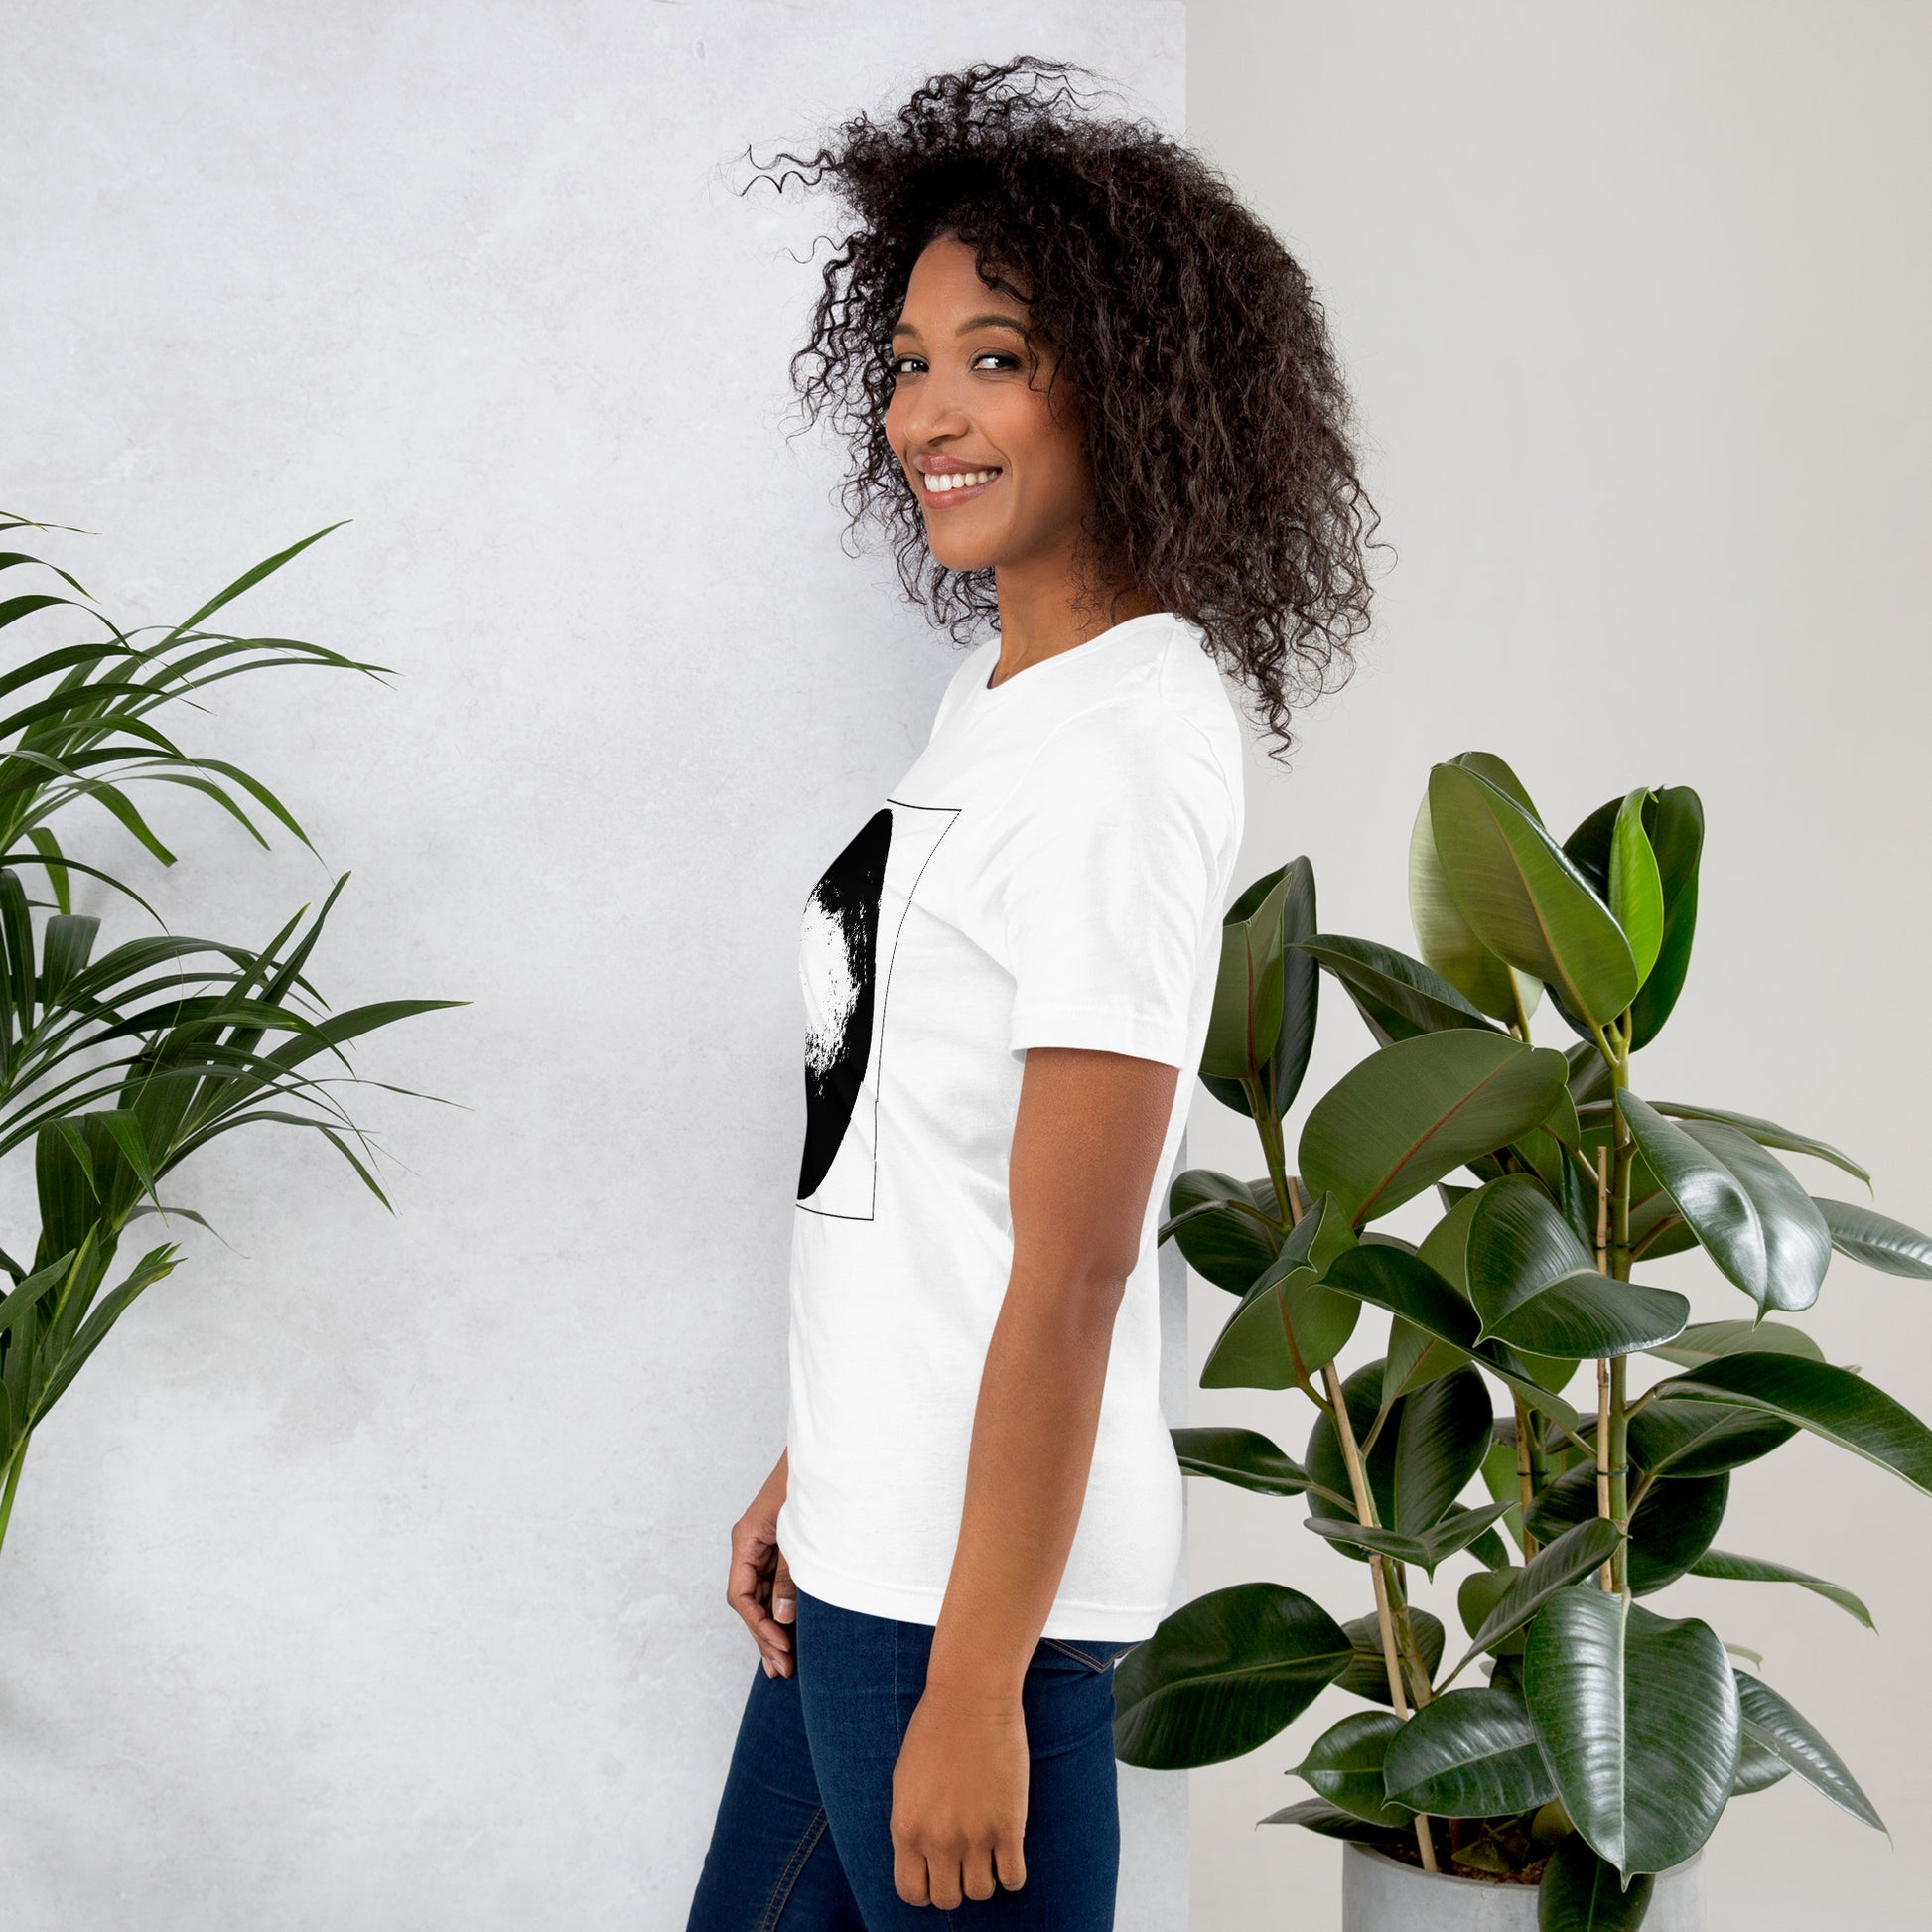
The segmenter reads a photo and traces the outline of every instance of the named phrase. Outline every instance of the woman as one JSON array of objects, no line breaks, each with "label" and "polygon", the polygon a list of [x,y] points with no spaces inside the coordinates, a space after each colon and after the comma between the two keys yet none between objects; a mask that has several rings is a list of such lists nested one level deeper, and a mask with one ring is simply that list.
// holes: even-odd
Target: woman
[{"label": "woman", "polygon": [[813,420],[829,409],[854,446],[847,507],[891,533],[907,591],[959,637],[982,633],[945,689],[925,751],[813,889],[803,924],[808,1115],[791,1253],[787,1449],[733,1533],[729,1597],[761,1652],[690,1919],[691,1932],[876,1932],[940,1923],[1094,1932],[1112,1925],[1118,1855],[1111,1666],[1164,1615],[1181,1544],[1181,1481],[1159,1402],[1158,1184],[1173,1163],[1208,1018],[1243,819],[1241,732],[1215,660],[1248,683],[1285,748],[1290,699],[1320,688],[1367,619],[1362,547],[1374,527],[1345,435],[1346,401],[1306,277],[1208,167],[1147,126],[1086,118],[1056,65],[1027,59],[932,79],[888,121],[857,118],[801,169],[836,186],[859,222],[826,270],[798,386]]}]

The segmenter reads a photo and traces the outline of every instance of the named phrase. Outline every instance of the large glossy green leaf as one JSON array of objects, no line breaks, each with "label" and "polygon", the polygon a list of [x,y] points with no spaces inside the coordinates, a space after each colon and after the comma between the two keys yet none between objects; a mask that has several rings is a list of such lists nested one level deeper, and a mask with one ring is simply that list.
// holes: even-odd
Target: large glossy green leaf
[{"label": "large glossy green leaf", "polygon": [[1479,1508],[1455,1509],[1425,1533],[1413,1536],[1377,1526],[1364,1526],[1344,1519],[1311,1514],[1304,1526],[1331,1543],[1417,1565],[1433,1578],[1438,1565],[1468,1547],[1509,1508],[1508,1504],[1492,1503]]},{"label": "large glossy green leaf", "polygon": [[1570,1360],[1625,1354],[1679,1334],[1689,1318],[1689,1302],[1675,1293],[1605,1278],[1541,1184],[1525,1175],[1506,1175],[1482,1188],[1469,1222],[1465,1261],[1469,1292],[1486,1333],[1531,1353]]},{"label": "large glossy green leaf", "polygon": [[[1632,1146],[1629,1156],[1630,1168],[1629,1236],[1633,1259],[1644,1263],[1697,1248],[1699,1241],[1654,1173],[1639,1148]],[[1580,1238],[1593,1245],[1598,1195],[1593,1178],[1599,1152],[1612,1142],[1611,1109],[1590,1104],[1582,1108],[1582,1149],[1585,1172],[1571,1169],[1584,1214],[1576,1223]]]},{"label": "large glossy green leaf", "polygon": [[1686,1324],[1691,1305],[1681,1294],[1634,1282],[1619,1282],[1590,1268],[1566,1277],[1514,1309],[1490,1333],[1521,1352],[1561,1363],[1627,1355],[1678,1335]]},{"label": "large glossy green leaf", "polygon": [[[1470,1296],[1467,1245],[1470,1229],[1489,1189],[1508,1183],[1536,1189],[1536,1182],[1525,1176],[1497,1175],[1480,1188],[1462,1190],[1417,1251],[1422,1259],[1466,1299]],[[1561,1390],[1575,1373],[1575,1361],[1559,1361],[1524,1350],[1511,1349],[1510,1358],[1527,1379],[1554,1393]],[[1415,1374],[1440,1373],[1448,1364],[1449,1345],[1438,1344],[1434,1360],[1420,1364]],[[1485,1359],[1493,1364],[1503,1359],[1492,1344],[1485,1352]],[[1393,1334],[1390,1355],[1393,1364],[1397,1352]]]},{"label": "large glossy green leaf", "polygon": [[1614,822],[1610,853],[1607,903],[1629,944],[1636,963],[1639,985],[1648,976],[1661,948],[1664,912],[1663,891],[1658,865],[1643,823],[1644,813],[1653,796],[1647,787],[1637,787],[1625,795]]},{"label": "large glossy green leaf", "polygon": [[1300,942],[1301,948],[1338,980],[1383,1040],[1411,1037],[1424,1033],[1460,1029],[1495,1031],[1494,1024],[1450,983],[1421,961],[1375,942],[1338,935],[1320,934]]},{"label": "large glossy green leaf", "polygon": [[1769,1788],[1790,1775],[1791,1767],[1777,1751],[1757,1738],[1746,1724],[1741,1741],[1738,1763],[1733,1779],[1732,1797],[1751,1795]]},{"label": "large glossy green leaf", "polygon": [[1659,955],[1632,1006],[1631,1051],[1643,1048],[1658,1035],[1674,1007],[1687,976],[1696,925],[1700,861],[1704,830],[1703,806],[1697,792],[1689,786],[1658,787],[1645,814],[1645,827],[1657,860],[1664,894],[1664,923]]},{"label": "large glossy green leaf", "polygon": [[[1311,1426],[1304,1456],[1311,1480],[1337,1495],[1350,1496],[1352,1491],[1338,1435],[1327,1413],[1320,1413]],[[1358,1445],[1368,1441],[1381,1405],[1383,1362],[1373,1361],[1355,1370],[1342,1381],[1344,1401]],[[1364,1472],[1379,1521],[1387,1522],[1394,1516],[1394,1466],[1397,1431],[1386,1428],[1363,1457]],[[1354,1525],[1354,1508],[1342,1508],[1311,1491],[1307,1502],[1311,1518]],[[1339,1544],[1343,1554],[1364,1561],[1361,1551]],[[1400,1403],[1391,1408],[1399,1427]]]},{"label": "large glossy green leaf", "polygon": [[[1760,1146],[1802,1153],[1824,1161],[1869,1183],[1871,1175],[1859,1164],[1833,1145],[1788,1129],[1763,1118],[1696,1104],[1654,1099],[1648,1103],[1657,1113],[1680,1120],[1714,1121],[1732,1127]],[[1610,1103],[1605,1098],[1589,1103],[1587,1111],[1593,1116],[1605,1116]]]},{"label": "large glossy green leaf", "polygon": [[1876,1626],[1864,1602],[1849,1589],[1781,1563],[1710,1549],[1692,1567],[1689,1574],[1713,1580],[1788,1583],[1799,1586],[1839,1605],[1872,1631]]},{"label": "large glossy green leaf", "polygon": [[1740,1131],[1716,1120],[1677,1125],[1625,1088],[1617,1103],[1644,1158],[1682,1216],[1723,1273],[1764,1309],[1799,1311],[1814,1304],[1831,1254],[1830,1233],[1818,1208],[1781,1164]]},{"label": "large glossy green leaf", "polygon": [[[1727,1473],[1696,1478],[1664,1478],[1651,1485],[1631,1517],[1629,1531],[1628,1578],[1633,1594],[1651,1594],[1683,1576],[1710,1546],[1721,1528],[1728,1495]],[[1527,1519],[1532,1535],[1552,1541],[1564,1531],[1597,1513],[1596,1475],[1593,1466],[1584,1463],[1565,1472],[1541,1492]]]},{"label": "large glossy green leaf", "polygon": [[1434,766],[1429,779],[1429,805],[1435,844],[1449,888],[1462,916],[1482,943],[1515,968],[1559,988],[1570,1007],[1600,1026],[1621,1013],[1635,995],[1640,980],[1630,946],[1605,903],[1548,834],[1503,791],[1466,767],[1450,763]]},{"label": "large glossy green leaf", "polygon": [[1327,1273],[1330,1285],[1381,1308],[1430,1335],[1467,1353],[1474,1350],[1479,1334],[1479,1320],[1469,1303],[1420,1258],[1392,1248],[1366,1244],[1338,1256]]},{"label": "large glossy green leaf", "polygon": [[1538,826],[1543,826],[1543,820],[1527,788],[1506,760],[1494,754],[1478,751],[1468,751],[1456,755],[1448,762],[1473,772],[1510,798]]},{"label": "large glossy green leaf", "polygon": [[1747,1672],[1734,1672],[1744,1725],[1758,1742],[1778,1752],[1799,1776],[1850,1815],[1882,1832],[1885,1824],[1849,1769],[1813,1725],[1773,1689]]},{"label": "large glossy green leaf", "polygon": [[1487,1182],[1469,1204],[1461,1281],[1488,1330],[1493,1330],[1513,1310],[1571,1274],[1592,1268],[1594,1259],[1566,1221],[1542,1184],[1526,1175],[1509,1174]]},{"label": "large glossy green leaf", "polygon": [[[1704,826],[1702,803],[1692,787],[1657,787],[1643,811],[1643,824],[1658,865],[1664,899],[1663,935],[1657,959],[1631,1007],[1633,1052],[1652,1041],[1667,1021],[1685,981],[1695,933],[1699,872]],[[1565,851],[1606,903],[1609,896],[1609,865],[1614,826],[1623,800],[1612,798],[1583,821],[1565,844]],[[1575,1026],[1580,1023],[1567,1011],[1564,1017]]]},{"label": "large glossy green leaf", "polygon": [[1314,1105],[1304,1127],[1299,1150],[1299,1169],[1311,1193],[1330,1192],[1355,1226],[1386,1214],[1471,1159],[1534,1127],[1551,1111],[1568,1064],[1552,1049],[1530,1047],[1505,1035],[1462,1029],[1397,1041],[1359,1063]]},{"label": "large glossy green leaf", "polygon": [[1540,1412],[1575,1430],[1580,1423],[1574,1408],[1506,1360],[1495,1343],[1478,1344],[1479,1319],[1469,1303],[1422,1259],[1388,1247],[1366,1244],[1341,1254],[1326,1272],[1326,1285],[1375,1305],[1474,1359]]},{"label": "large glossy green leaf", "polygon": [[1424,1707],[1385,1745],[1382,1782],[1386,1797],[1401,1808],[1454,1818],[1488,1817],[1533,1810],[1556,1798],[1556,1786],[1523,1698],[1513,1691],[1488,1688],[1452,1689]]},{"label": "large glossy green leaf", "polygon": [[1154,1635],[1130,1651],[1115,1669],[1115,1753],[1124,1762],[1161,1769],[1191,1767],[1240,1756],[1278,1733],[1347,1667],[1352,1649],[1341,1627],[1312,1599],[1284,1586],[1256,1581],[1211,1591],[1164,1618]]},{"label": "large glossy green leaf", "polygon": [[1461,1351],[1438,1340],[1398,1316],[1392,1322],[1384,1386],[1384,1400],[1411,1393],[1459,1366],[1468,1359]]},{"label": "large glossy green leaf", "polygon": [[[1354,1650],[1349,1665],[1335,1681],[1335,1687],[1384,1706],[1392,1703],[1378,1617],[1372,1613],[1342,1624]],[[1408,1612],[1416,1641],[1432,1680],[1445,1650],[1446,1633],[1439,1617],[1413,1604]]]},{"label": "large glossy green leaf", "polygon": [[1737,1687],[1722,1642],[1709,1626],[1695,1619],[1667,1620],[1587,1583],[1557,1590],[1529,1625],[1523,1665],[1526,1699],[1566,1812],[1598,1855],[1624,1874],[1660,1871],[1689,1858],[1708,1840],[1730,1792],[1742,1732]]},{"label": "large glossy green leaf", "polygon": [[1400,1836],[1331,1805],[1323,1798],[1303,1800],[1265,1816],[1257,1824],[1295,1824],[1334,1839],[1384,1845],[1395,1842]]},{"label": "large glossy green leaf", "polygon": [[1175,1224],[1173,1237],[1188,1265],[1212,1284],[1242,1296],[1277,1259],[1282,1243],[1269,1224],[1273,1200],[1258,1200],[1248,1184],[1232,1176],[1209,1170],[1188,1170],[1175,1177],[1169,1194],[1168,1219]]},{"label": "large glossy green leaf", "polygon": [[[1483,1625],[1501,1599],[1513,1588],[1525,1572],[1520,1565],[1507,1562],[1494,1568],[1474,1571],[1464,1576],[1457,1587],[1457,1609],[1466,1633],[1472,1637]],[[1521,1638],[1517,1635],[1498,1639],[1497,1655],[1521,1653]],[[1508,1516],[1513,1520],[1520,1516],[1520,1511],[1511,1511]],[[1446,1682],[1440,1689],[1449,1688]]]},{"label": "large glossy green leaf", "polygon": [[1497,1182],[1491,1181],[1480,1187],[1462,1189],[1419,1245],[1418,1256],[1464,1300],[1470,1299],[1466,1256],[1469,1231],[1485,1190]]},{"label": "large glossy green leaf", "polygon": [[1600,1859],[1581,1832],[1571,1832],[1549,1857],[1539,1888],[1537,1932],[1636,1932],[1646,1917],[1657,1880],[1649,1873],[1638,1875],[1626,1887],[1615,1866]]},{"label": "large glossy green leaf", "polygon": [[1297,1361],[1304,1376],[1312,1376],[1333,1359],[1350,1338],[1359,1315],[1359,1303],[1323,1285],[1320,1278],[1332,1258],[1356,1238],[1325,1194],[1312,1202],[1284,1242],[1280,1255],[1256,1278],[1213,1345],[1201,1374],[1201,1386],[1283,1389],[1297,1385]]},{"label": "large glossy green leaf", "polygon": [[1920,1489],[1932,1494],[1932,1430],[1898,1403],[1849,1369],[1792,1355],[1750,1352],[1722,1358],[1658,1385],[1663,1396],[1746,1405],[1793,1422],[1898,1474]]},{"label": "large glossy green leaf", "polygon": [[1482,1012],[1508,1022],[1515,1017],[1519,995],[1526,1011],[1540,995],[1540,982],[1524,981],[1477,937],[1460,910],[1445,877],[1434,837],[1430,801],[1425,793],[1412,828],[1409,857],[1409,899],[1412,924],[1423,960]]},{"label": "large glossy green leaf", "polygon": [[1500,1645],[1520,1631],[1556,1591],[1597,1572],[1608,1561],[1623,1538],[1613,1523],[1593,1515],[1572,1526],[1540,1549],[1524,1569],[1502,1574],[1510,1579],[1471,1634],[1471,1645],[1449,1676],[1456,1676],[1473,1658]]},{"label": "large glossy green leaf", "polygon": [[1259,1284],[1230,1318],[1210,1352],[1199,1379],[1201,1387],[1283,1389],[1298,1385],[1295,1371],[1298,1354],[1304,1375],[1313,1377],[1346,1345],[1360,1312],[1346,1298],[1322,1286],[1311,1270],[1301,1269]]},{"label": "large glossy green leaf", "polygon": [[1489,1446],[1493,1410],[1484,1378],[1472,1367],[1464,1366],[1427,1383],[1404,1401],[1399,1427],[1394,1470],[1395,1514],[1390,1527],[1408,1536],[1422,1537],[1441,1521],[1478,1470]]},{"label": "large glossy green leaf", "polygon": [[1233,1082],[1261,1075],[1278,1039],[1283,1017],[1283,915],[1292,889],[1288,869],[1283,867],[1266,889],[1242,896],[1255,901],[1241,910],[1231,906],[1222,923],[1220,960],[1200,1069],[1206,1077]]},{"label": "large glossy green leaf", "polygon": [[1882,1272],[1914,1279],[1932,1280],[1932,1237],[1866,1207],[1830,1198],[1812,1196],[1828,1227],[1833,1246],[1854,1260]]},{"label": "large glossy green leaf", "polygon": [[1658,1345],[1646,1351],[1664,1360],[1692,1368],[1728,1355],[1757,1352],[1790,1354],[1823,1361],[1823,1352],[1816,1340],[1803,1330],[1766,1319],[1756,1323],[1741,1319],[1692,1324],[1670,1343]]},{"label": "large glossy green leaf", "polygon": [[1755,1411],[1712,1403],[1656,1398],[1649,1401],[1628,1420],[1628,1452],[1633,1463],[1647,1474],[1680,1477],[1710,1476],[1746,1465],[1783,1446],[1797,1431],[1795,1424]]},{"label": "large glossy green leaf", "polygon": [[1185,1473],[1210,1477],[1263,1494],[1289,1497],[1306,1492],[1309,1474],[1263,1434],[1243,1428],[1225,1427],[1202,1427],[1170,1430],[1178,1462]]},{"label": "large glossy green leaf", "polygon": [[1405,1725],[1392,1712],[1370,1711],[1349,1714],[1318,1738],[1295,1771],[1322,1797],[1341,1810],[1388,1829],[1407,1826],[1414,1812],[1385,1798],[1382,1765],[1393,1740]]},{"label": "large glossy green leaf", "polygon": [[1293,948],[1315,931],[1315,886],[1311,863],[1304,856],[1250,884],[1224,916],[1222,960],[1201,1067],[1202,1081],[1222,1103],[1239,1112],[1252,1114],[1241,1076],[1252,1069],[1263,1085],[1265,1100],[1277,1119],[1289,1111],[1305,1077],[1318,1017],[1319,972],[1314,962]]},{"label": "large glossy green leaf", "polygon": [[1683,1130],[1734,1175],[1750,1199],[1763,1232],[1767,1263],[1766,1307],[1796,1312],[1814,1305],[1828,1268],[1832,1250],[1829,1228],[1814,1201],[1782,1163],[1743,1132],[1723,1122],[1691,1119]]}]

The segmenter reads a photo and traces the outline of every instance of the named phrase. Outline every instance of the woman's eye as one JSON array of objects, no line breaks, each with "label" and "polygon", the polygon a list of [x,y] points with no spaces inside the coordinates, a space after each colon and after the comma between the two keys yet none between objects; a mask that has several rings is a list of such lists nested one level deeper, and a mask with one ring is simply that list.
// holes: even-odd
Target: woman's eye
[{"label": "woman's eye", "polygon": [[[1008,351],[981,351],[973,355],[970,366],[976,369],[988,362],[1001,369],[1014,369],[1019,367],[1019,359]],[[888,374],[896,378],[924,369],[923,358],[912,355],[890,356],[887,361]]]}]

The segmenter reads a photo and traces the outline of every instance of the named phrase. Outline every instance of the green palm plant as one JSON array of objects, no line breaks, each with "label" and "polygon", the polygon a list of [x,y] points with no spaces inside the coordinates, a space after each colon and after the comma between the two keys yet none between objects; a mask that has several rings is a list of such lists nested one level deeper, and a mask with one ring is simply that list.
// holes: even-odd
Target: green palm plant
[{"label": "green palm plant", "polygon": [[[186,752],[154,722],[154,714],[242,671],[307,665],[383,672],[307,641],[209,631],[205,621],[319,539],[324,529],[255,566],[179,625],[122,631],[70,574],[21,550],[0,551],[0,572],[39,566],[80,595],[33,591],[0,598],[0,630],[47,610],[81,612],[96,635],[34,655],[0,678],[0,1159],[32,1148],[40,1224],[28,1263],[0,1248],[8,1288],[0,1298],[0,1537],[3,1541],[32,1436],[133,1301],[181,1263],[176,1243],[150,1247],[109,1287],[127,1227],[148,1214],[203,1222],[194,1210],[161,1199],[161,1184],[200,1148],[242,1125],[307,1127],[332,1145],[388,1207],[367,1158],[371,1145],[332,1088],[358,1079],[342,1048],[354,1037],[455,1001],[398,999],[330,1014],[304,971],[347,876],[339,877],[312,918],[305,906],[261,947],[158,932],[98,949],[102,917],[73,910],[72,875],[90,877],[161,922],[146,898],[108,871],[77,856],[54,829],[59,814],[91,800],[165,866],[176,861],[130,793],[133,785],[174,784],[208,796],[266,846],[249,805],[310,844],[298,821],[262,783],[230,762]],[[0,532],[57,528],[5,515]],[[44,881],[45,897],[30,895],[28,880]]]},{"label": "green palm plant", "polygon": [[[1304,1505],[1307,1528],[1367,1569],[1373,1611],[1341,1622],[1300,1589],[1260,1581],[1211,1591],[1180,1608],[1118,1667],[1116,1750],[1129,1763],[1175,1769],[1238,1756],[1274,1736],[1332,1683],[1365,1702],[1320,1736],[1297,1770],[1317,1794],[1263,1821],[1294,1823],[1464,1875],[1538,1879],[1544,1932],[1638,1927],[1657,1874],[1695,1855],[1730,1800],[1794,1773],[1854,1816],[1882,1830],[1877,1812],[1823,1735],[1702,1619],[1661,1614],[1647,1600],[1684,1576],[1805,1587],[1871,1625],[1856,1594],[1780,1562],[1717,1549],[1732,1476],[1806,1430],[1932,1491],[1932,1431],[1784,1316],[1813,1307],[1833,1253],[1892,1274],[1932,1279],[1932,1239],[1859,1203],[1809,1195],[1773,1150],[1813,1155],[1870,1185],[1866,1170],[1836,1148],[1747,1113],[1638,1096],[1631,1059],[1663,1028],[1685,983],[1696,918],[1703,808],[1689,787],[1637,788],[1595,810],[1560,845],[1503,759],[1472,752],[1433,767],[1408,854],[1412,918],[1422,956],[1317,930],[1313,874],[1305,858],[1257,880],[1230,909],[1202,1078],[1219,1100],[1254,1120],[1268,1173],[1252,1180],[1196,1170],[1174,1181],[1163,1230],[1206,1279],[1239,1298],[1203,1368],[1202,1385],[1301,1391],[1316,1412],[1302,1461],[1242,1427],[1174,1430],[1185,1470]],[[1282,1127],[1309,1064],[1323,972],[1347,991],[1376,1047],[1308,1111],[1291,1173]],[[1748,1318],[1692,1324],[1685,1297],[1631,1278],[1645,1261],[1695,1248],[1750,1301]],[[1409,1573],[1463,1560],[1454,1661],[1442,1623],[1410,1599]],[[1417,1244],[1373,1224],[1434,1187],[1443,1212]],[[1335,1362],[1365,1314],[1388,1319],[1380,1354],[1344,1378]],[[1564,1051],[1533,1043],[1530,1018],[1544,996],[1579,1038]],[[1639,1389],[1630,1370],[1645,1357],[1668,1370]]]}]

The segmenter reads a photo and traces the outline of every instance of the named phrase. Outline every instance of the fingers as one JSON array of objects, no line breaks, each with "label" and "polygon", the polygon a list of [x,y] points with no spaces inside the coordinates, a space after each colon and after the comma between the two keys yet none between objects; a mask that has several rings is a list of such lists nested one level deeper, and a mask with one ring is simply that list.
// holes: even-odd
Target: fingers
[{"label": "fingers", "polygon": [[989,1847],[975,1849],[964,1861],[961,1872],[961,1885],[966,1897],[981,1900],[992,1897],[996,1889],[993,1851]]},{"label": "fingers", "polygon": [[772,1578],[771,1612],[774,1618],[781,1623],[795,1621],[796,1597],[787,1561],[779,1551]]},{"label": "fingers", "polygon": [[1002,1837],[993,1847],[999,1884],[1010,1891],[1025,1887],[1026,1874],[1022,1832],[1015,1832],[1009,1837]]},{"label": "fingers", "polygon": [[[790,1630],[769,1613],[773,1571],[781,1560],[774,1544],[768,1541],[743,1518],[732,1532],[732,1560],[728,1576],[727,1603],[742,1618],[759,1649],[766,1676],[790,1675],[792,1666]],[[786,1589],[791,1591],[787,1570]]]},{"label": "fingers", "polygon": [[932,1903],[927,1877],[926,1860],[900,1843],[895,1842],[894,1872],[896,1890],[902,1901],[914,1905],[926,1905]]},{"label": "fingers", "polygon": [[961,1863],[956,1856],[944,1856],[937,1859],[930,1857],[926,1861],[928,1893],[931,1904],[943,1911],[957,1910],[962,1902],[963,1893]]},{"label": "fingers", "polygon": [[967,1848],[964,1852],[920,1850],[908,1840],[895,1838],[895,1885],[902,1901],[916,1905],[929,1904],[943,1910],[958,1910],[963,1898],[987,1900],[1001,1887],[1015,1891],[1025,1885],[1025,1863],[1018,1835],[986,1847]]}]

